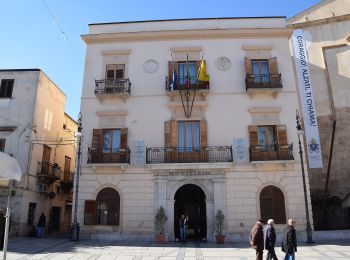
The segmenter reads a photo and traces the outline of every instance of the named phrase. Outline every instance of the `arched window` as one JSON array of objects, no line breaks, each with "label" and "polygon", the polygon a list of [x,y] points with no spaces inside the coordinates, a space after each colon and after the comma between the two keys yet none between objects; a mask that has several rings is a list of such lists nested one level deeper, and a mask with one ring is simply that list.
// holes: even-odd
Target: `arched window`
[{"label": "arched window", "polygon": [[97,205],[97,224],[104,225],[119,225],[120,205],[120,197],[117,191],[111,188],[103,188],[98,194],[96,199]]},{"label": "arched window", "polygon": [[265,222],[269,219],[274,219],[275,223],[278,224],[285,224],[286,222],[285,202],[283,193],[278,187],[270,185],[266,187],[261,191],[260,196],[260,205],[261,219]]}]

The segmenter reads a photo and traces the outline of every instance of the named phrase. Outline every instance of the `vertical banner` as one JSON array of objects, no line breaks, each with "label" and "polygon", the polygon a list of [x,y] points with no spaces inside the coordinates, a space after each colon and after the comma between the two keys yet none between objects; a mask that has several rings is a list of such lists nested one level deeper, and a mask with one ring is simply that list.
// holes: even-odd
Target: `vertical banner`
[{"label": "vertical banner", "polygon": [[311,77],[310,75],[310,71],[303,31],[299,29],[293,32],[292,39],[292,44],[293,46],[295,63],[300,95],[301,103],[303,114],[304,127],[307,146],[308,160],[309,168],[323,168],[322,158],[318,128],[317,120],[315,103],[313,98]]}]

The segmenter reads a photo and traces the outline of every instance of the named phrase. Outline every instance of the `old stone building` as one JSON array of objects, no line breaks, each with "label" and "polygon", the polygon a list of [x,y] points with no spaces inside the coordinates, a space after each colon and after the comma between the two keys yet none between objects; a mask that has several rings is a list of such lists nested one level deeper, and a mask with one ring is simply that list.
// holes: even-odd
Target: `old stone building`
[{"label": "old stone building", "polygon": [[[309,173],[315,226],[316,229],[339,229],[350,228],[350,163],[346,156],[349,154],[350,140],[350,48],[349,42],[350,38],[350,0],[325,0],[288,20],[289,27],[302,29],[306,37],[313,89],[316,106],[323,158],[323,169],[309,169]],[[327,194],[327,212],[323,211],[325,194]]]},{"label": "old stone building", "polygon": [[78,220],[81,226],[81,237],[112,239],[153,239],[155,232],[154,218],[160,207],[164,207],[168,218],[165,227],[168,241],[173,241],[179,238],[178,218],[185,213],[189,219],[187,234],[189,239],[213,241],[214,237],[214,217],[219,209],[225,214],[225,238],[231,241],[246,240],[250,229],[258,218],[275,218],[278,232],[285,226],[287,218],[296,218],[298,231],[303,231],[305,226],[305,209],[300,162],[298,154],[295,111],[298,107],[298,99],[289,48],[289,39],[293,30],[288,28],[284,17],[196,19],[89,24],[89,34],[81,36],[87,45],[81,108],[83,128],[82,164],[78,205]]},{"label": "old stone building", "polygon": [[[75,163],[75,133],[77,129],[77,123],[68,115],[64,112],[66,99],[66,95],[39,69],[2,69],[0,73],[0,150],[17,158],[23,174],[21,181],[17,183],[16,194],[11,197],[11,214],[10,235],[26,236],[33,233],[33,226],[37,225],[39,217],[43,211],[46,216],[46,232],[68,232],[71,220],[73,175]],[[1,189],[0,203],[2,208],[6,208],[7,194],[7,189]]]}]

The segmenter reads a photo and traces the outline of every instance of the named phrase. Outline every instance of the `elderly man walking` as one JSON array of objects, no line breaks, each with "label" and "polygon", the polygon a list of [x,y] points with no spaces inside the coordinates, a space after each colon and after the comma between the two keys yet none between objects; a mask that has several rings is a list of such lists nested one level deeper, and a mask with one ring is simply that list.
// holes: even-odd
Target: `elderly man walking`
[{"label": "elderly man walking", "polygon": [[263,258],[264,241],[263,224],[261,220],[258,220],[257,222],[252,229],[250,235],[250,243],[253,249],[254,248],[256,251],[256,260],[262,260]]},{"label": "elderly man walking", "polygon": [[295,227],[296,222],[294,219],[290,219],[289,218],[287,227],[284,229],[283,234],[282,251],[286,253],[284,260],[295,260],[295,252],[297,252],[297,241]]},{"label": "elderly man walking", "polygon": [[278,260],[277,256],[276,255],[274,247],[275,247],[276,237],[275,229],[273,225],[274,225],[274,221],[273,219],[269,219],[265,228],[265,249],[268,251],[266,260]]}]

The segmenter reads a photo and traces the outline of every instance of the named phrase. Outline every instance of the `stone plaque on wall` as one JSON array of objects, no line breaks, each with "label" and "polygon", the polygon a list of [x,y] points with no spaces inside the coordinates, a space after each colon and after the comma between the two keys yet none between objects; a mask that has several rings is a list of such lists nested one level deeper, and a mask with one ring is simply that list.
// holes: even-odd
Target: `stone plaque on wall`
[{"label": "stone plaque on wall", "polygon": [[247,141],[245,138],[237,138],[233,140],[233,161],[236,163],[244,163],[249,162],[249,155]]},{"label": "stone plaque on wall", "polygon": [[138,141],[134,141],[132,147],[132,163],[137,165],[141,165],[145,164],[145,145],[143,140],[136,140]]}]

